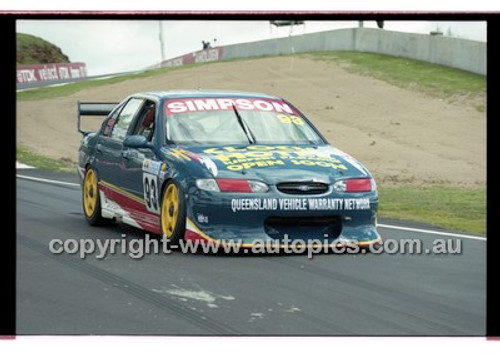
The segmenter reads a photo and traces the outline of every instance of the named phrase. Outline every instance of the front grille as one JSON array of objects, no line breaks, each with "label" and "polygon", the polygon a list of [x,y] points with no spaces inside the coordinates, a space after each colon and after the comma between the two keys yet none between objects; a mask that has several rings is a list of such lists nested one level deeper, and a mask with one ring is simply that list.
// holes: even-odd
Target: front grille
[{"label": "front grille", "polygon": [[277,184],[277,189],[281,192],[287,194],[303,195],[307,195],[322,194],[328,191],[329,185],[324,183],[318,182],[283,182]]}]

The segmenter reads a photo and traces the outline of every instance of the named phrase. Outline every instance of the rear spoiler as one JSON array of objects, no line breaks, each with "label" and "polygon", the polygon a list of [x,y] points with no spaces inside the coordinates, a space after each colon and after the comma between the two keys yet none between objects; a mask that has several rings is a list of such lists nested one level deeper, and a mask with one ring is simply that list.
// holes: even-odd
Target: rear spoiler
[{"label": "rear spoiler", "polygon": [[90,131],[83,131],[81,128],[81,116],[108,116],[119,103],[107,103],[87,102],[83,102],[77,101],[77,125],[78,131],[84,135],[90,133]]}]

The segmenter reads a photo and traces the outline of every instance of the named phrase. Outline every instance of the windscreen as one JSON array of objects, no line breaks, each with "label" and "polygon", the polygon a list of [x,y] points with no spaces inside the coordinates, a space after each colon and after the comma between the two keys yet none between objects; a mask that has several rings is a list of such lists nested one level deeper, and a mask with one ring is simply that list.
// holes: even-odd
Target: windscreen
[{"label": "windscreen", "polygon": [[174,99],[167,101],[165,106],[166,138],[167,142],[190,145],[237,144],[320,144],[324,142],[302,116],[291,106],[280,100],[244,98],[195,98],[191,99]]}]

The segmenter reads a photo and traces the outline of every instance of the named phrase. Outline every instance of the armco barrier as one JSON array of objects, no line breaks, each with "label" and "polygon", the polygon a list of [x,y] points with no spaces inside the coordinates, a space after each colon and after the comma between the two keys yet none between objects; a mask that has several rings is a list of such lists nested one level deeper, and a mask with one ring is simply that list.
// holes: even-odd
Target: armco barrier
[{"label": "armco barrier", "polygon": [[52,64],[29,65],[17,65],[16,70],[16,83],[19,84],[33,83],[47,81],[53,81],[57,82],[72,79],[82,78],[87,76],[85,63],[50,63]]},{"label": "armco barrier", "polygon": [[[161,66],[174,66],[198,62],[216,60],[224,60],[268,56],[286,55],[303,52],[326,51],[355,51],[376,53],[408,58],[452,67],[479,74],[486,75],[486,43],[482,42],[450,37],[389,31],[381,29],[363,28],[352,28],[307,34],[232,45],[197,52],[163,62]],[[194,60],[199,56],[200,60]]]}]

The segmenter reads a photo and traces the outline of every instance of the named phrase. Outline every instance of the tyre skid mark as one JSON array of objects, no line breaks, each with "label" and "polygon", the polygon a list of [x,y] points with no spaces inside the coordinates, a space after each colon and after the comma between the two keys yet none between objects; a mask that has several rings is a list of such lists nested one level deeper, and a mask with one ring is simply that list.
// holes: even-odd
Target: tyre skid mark
[{"label": "tyre skid mark", "polygon": [[[462,308],[458,309],[447,305],[440,304],[438,305],[430,301],[420,298],[416,299],[414,295],[401,291],[395,288],[390,288],[379,284],[340,273],[333,270],[326,270],[320,267],[312,265],[301,267],[303,265],[293,259],[264,259],[272,263],[276,263],[297,269],[298,271],[328,278],[352,287],[357,287],[375,292],[386,297],[391,298],[396,302],[408,303],[408,307],[404,308],[398,308],[397,312],[414,319],[433,328],[432,334],[436,335],[436,331],[447,332],[456,335],[462,331],[458,328],[447,325],[430,319],[423,314],[417,315],[403,309],[410,310],[416,306],[415,300],[419,300],[420,308],[427,310],[435,315],[436,314],[432,309],[439,308],[441,315],[456,315],[458,311],[462,315],[466,314],[468,318],[478,318],[477,322],[482,322],[480,317]],[[401,325],[401,324],[369,314],[365,314],[366,318],[371,318],[377,322],[384,323],[397,329],[409,331],[410,334],[415,334],[415,330]],[[373,307],[384,308],[389,312],[396,312],[393,308],[365,299],[364,303],[373,305]],[[351,308],[354,312],[359,312],[359,308],[346,305],[342,307]],[[456,324],[456,319],[450,319],[448,324]],[[388,299],[387,304],[392,303]]]},{"label": "tyre skid mark", "polygon": [[56,257],[51,253],[46,245],[23,235],[17,234],[17,240],[20,244],[63,264],[122,291],[172,314],[173,314],[207,331],[208,334],[213,334],[236,335],[241,333],[239,331],[216,320],[188,309],[172,300],[161,296],[157,293],[149,290],[135,283],[94,266],[76,257],[64,254]]}]

